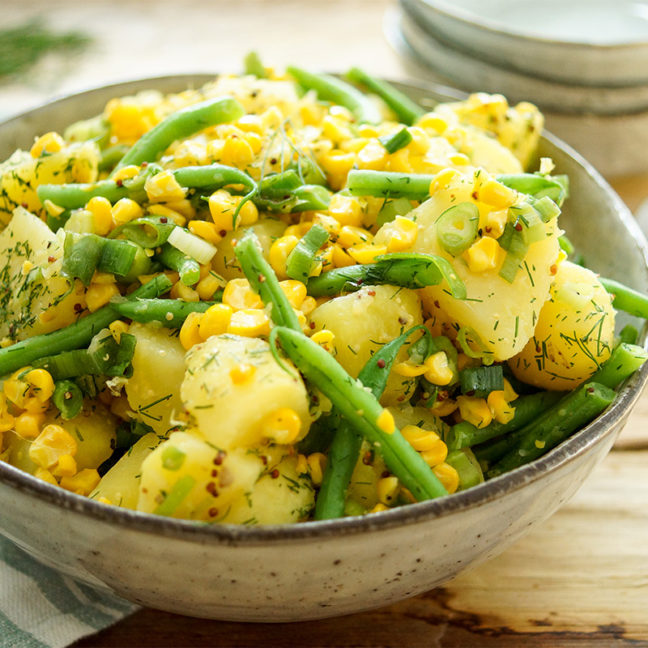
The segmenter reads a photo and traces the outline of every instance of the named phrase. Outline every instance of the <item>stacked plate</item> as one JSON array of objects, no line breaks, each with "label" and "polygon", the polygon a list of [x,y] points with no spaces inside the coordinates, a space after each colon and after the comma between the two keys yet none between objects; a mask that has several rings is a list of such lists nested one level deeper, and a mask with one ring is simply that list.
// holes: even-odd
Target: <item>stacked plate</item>
[{"label": "stacked plate", "polygon": [[648,0],[452,0],[400,0],[400,5],[386,14],[385,29],[388,39],[415,72],[469,91],[500,92],[512,102],[526,100],[537,104],[547,116],[547,128],[570,143],[608,176],[648,171]]}]

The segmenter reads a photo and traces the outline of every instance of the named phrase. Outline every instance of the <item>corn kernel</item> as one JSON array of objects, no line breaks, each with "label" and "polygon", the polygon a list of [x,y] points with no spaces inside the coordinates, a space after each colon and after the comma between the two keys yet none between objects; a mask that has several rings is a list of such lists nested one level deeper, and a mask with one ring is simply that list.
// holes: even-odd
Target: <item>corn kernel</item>
[{"label": "corn kernel", "polygon": [[450,168],[445,168],[434,176],[431,182],[429,191],[431,196],[435,194],[436,192],[447,189],[450,185],[455,183],[461,179],[461,175],[457,170]]},{"label": "corn kernel", "polygon": [[48,400],[54,392],[55,385],[50,373],[43,369],[33,369],[26,374],[25,381],[30,385],[31,391],[36,398],[43,403]]},{"label": "corn kernel", "polygon": [[321,121],[321,126],[324,137],[325,137],[331,140],[335,143],[339,143],[352,137],[350,130],[342,120],[329,114],[324,117]]},{"label": "corn kernel", "polygon": [[432,468],[444,462],[448,453],[447,445],[439,438],[432,447],[421,452],[421,456],[426,463]]},{"label": "corn kernel", "polygon": [[235,278],[228,282],[224,290],[222,297],[222,303],[227,305],[236,310],[251,309],[258,309],[263,308],[263,302],[258,294],[252,288],[248,280],[241,278]]},{"label": "corn kernel", "polygon": [[118,287],[114,284],[98,284],[92,283],[87,290],[85,295],[87,306],[90,312],[94,312],[108,303],[110,299],[120,294]]},{"label": "corn kernel", "polygon": [[475,273],[479,273],[495,269],[501,260],[503,252],[498,243],[495,239],[488,236],[483,236],[469,247],[464,253],[463,256],[466,261],[471,272]]},{"label": "corn kernel", "polygon": [[286,279],[286,262],[288,257],[299,241],[298,237],[293,235],[279,237],[271,246],[269,252],[269,260],[271,266],[277,275],[279,279]]},{"label": "corn kernel", "polygon": [[358,135],[365,138],[377,138],[381,134],[376,126],[368,124],[359,124],[356,128]]},{"label": "corn kernel", "polygon": [[459,476],[455,468],[444,462],[431,468],[446,490],[450,494],[455,493],[459,485]]},{"label": "corn kernel", "polygon": [[358,227],[362,226],[363,216],[361,202],[356,197],[350,196],[346,196],[339,194],[334,194],[331,199],[328,210],[329,214],[333,216],[342,226],[348,225]]},{"label": "corn kernel", "polygon": [[393,434],[395,430],[395,424],[394,417],[388,409],[383,409],[380,415],[377,417],[376,422],[377,427],[385,433],[388,434]]},{"label": "corn kernel", "polygon": [[300,309],[303,314],[307,316],[317,307],[317,301],[312,296],[307,296],[302,303]]},{"label": "corn kernel", "polygon": [[398,215],[388,226],[389,238],[387,244],[387,253],[397,252],[401,252],[412,247],[416,241],[418,233],[418,225],[412,220]]},{"label": "corn kernel", "polygon": [[153,215],[157,215],[165,217],[169,219],[179,226],[184,226],[186,222],[186,217],[165,205],[157,204],[153,204],[148,206],[148,212]]},{"label": "corn kernel", "polygon": [[394,365],[392,371],[398,375],[406,377],[415,377],[423,375],[428,369],[425,365],[417,365],[407,361],[403,361],[398,363]]},{"label": "corn kernel", "polygon": [[195,287],[195,289],[199,296],[200,300],[207,301],[211,299],[219,288],[224,284],[225,280],[214,273],[212,271],[200,281]]},{"label": "corn kernel", "polygon": [[334,217],[324,214],[318,213],[313,216],[313,224],[317,224],[326,230],[329,236],[336,237],[339,235],[341,227],[339,222]]},{"label": "corn kernel", "polygon": [[113,175],[111,179],[118,183],[120,181],[127,180],[133,178],[139,174],[140,170],[139,166],[133,165],[128,165],[117,170]]},{"label": "corn kernel", "polygon": [[144,188],[148,197],[151,202],[170,202],[184,199],[187,190],[181,186],[173,174],[170,170],[165,170],[147,178]]},{"label": "corn kernel", "polygon": [[51,472],[57,477],[69,477],[73,475],[77,472],[77,463],[73,456],[65,454],[59,457],[57,465]]},{"label": "corn kernel", "polygon": [[[327,176],[328,182],[333,189],[338,190],[342,188],[346,183],[348,173],[354,166],[356,159],[356,154],[352,152],[346,152],[338,150],[332,150],[321,156],[318,161],[322,169]],[[362,224],[361,223],[347,223],[350,224]],[[334,194],[333,198],[337,197]]]},{"label": "corn kernel", "polygon": [[335,336],[333,332],[327,329],[323,329],[311,335],[311,340],[320,346],[325,350],[332,353],[335,349],[334,344]]},{"label": "corn kernel", "polygon": [[185,320],[180,330],[179,337],[181,344],[187,351],[196,344],[201,343],[203,339],[199,332],[199,328],[203,313],[191,312]]},{"label": "corn kernel", "polygon": [[457,166],[464,166],[470,164],[470,158],[466,155],[462,153],[455,153],[450,155],[448,159],[453,164]]},{"label": "corn kernel", "polygon": [[300,476],[309,474],[308,465],[306,456],[302,454],[298,454],[295,469],[297,474]]},{"label": "corn kernel", "polygon": [[307,289],[305,284],[300,281],[288,279],[290,280],[284,280],[279,282],[279,285],[292,307],[296,309],[299,309],[307,295]]},{"label": "corn kernel", "polygon": [[205,311],[199,321],[199,335],[202,340],[205,340],[211,336],[224,334],[227,330],[233,313],[232,307],[226,304],[214,304]]},{"label": "corn kernel", "polygon": [[505,209],[511,207],[518,200],[518,195],[516,191],[491,178],[482,184],[478,190],[478,200],[499,209]]},{"label": "corn kernel", "polygon": [[376,486],[378,498],[381,503],[387,506],[393,504],[399,492],[400,486],[398,478],[394,476],[390,476],[379,479]]},{"label": "corn kernel", "polygon": [[241,362],[230,369],[229,374],[231,380],[233,384],[241,385],[251,380],[256,372],[256,367],[248,363]]},{"label": "corn kernel", "polygon": [[36,139],[30,150],[30,153],[33,158],[39,158],[46,154],[51,154],[61,151],[65,145],[64,139],[57,132],[49,132]]},{"label": "corn kernel", "polygon": [[484,231],[486,235],[496,239],[500,237],[503,233],[508,219],[508,209],[503,209],[501,210],[491,210],[486,216],[484,223]]},{"label": "corn kernel", "polygon": [[308,221],[305,221],[289,226],[284,230],[283,236],[295,236],[298,238],[300,238],[306,234],[311,228],[313,223]]},{"label": "corn kernel", "polygon": [[416,122],[416,125],[427,130],[433,130],[437,134],[442,134],[448,127],[448,121],[442,117],[432,112],[424,115]]},{"label": "corn kernel", "polygon": [[388,167],[390,171],[405,173],[412,173],[414,170],[410,162],[410,152],[408,148],[402,148],[389,156]]},{"label": "corn kernel", "polygon": [[106,236],[111,230],[113,226],[112,213],[112,207],[110,202],[105,197],[95,196],[88,201],[85,208],[92,214],[93,218],[94,232],[101,236]]},{"label": "corn kernel", "polygon": [[430,412],[436,416],[440,417],[444,417],[450,415],[457,409],[458,405],[456,401],[452,399],[445,399],[443,400],[438,400],[434,403],[430,409]]},{"label": "corn kernel", "polygon": [[43,203],[43,207],[44,207],[48,214],[54,217],[58,216],[66,210],[64,208],[57,205],[47,198]]},{"label": "corn kernel", "polygon": [[376,513],[383,512],[389,510],[389,507],[382,503],[383,502],[379,502],[368,512],[371,513]]},{"label": "corn kernel", "polygon": [[225,139],[224,145],[221,155],[221,159],[224,164],[240,168],[244,168],[248,166],[254,161],[255,157],[253,149],[249,142],[245,139],[236,135],[231,135]]},{"label": "corn kernel", "polygon": [[515,391],[510,383],[505,377],[503,381],[504,383],[504,396],[507,402],[511,402],[517,399],[519,396]]},{"label": "corn kernel", "polygon": [[337,243],[343,247],[348,248],[365,243],[369,243],[373,241],[373,235],[367,230],[363,228],[355,226],[346,225],[341,228],[338,237]]},{"label": "corn kernel", "polygon": [[418,426],[412,425],[407,425],[402,428],[401,432],[403,436],[412,446],[416,450],[420,452],[435,448],[437,443],[440,439],[439,435],[435,432],[430,430],[426,430]]},{"label": "corn kernel", "polygon": [[77,494],[87,496],[95,489],[101,479],[99,474],[96,469],[90,469],[86,468],[71,476],[62,477],[60,483],[61,487]]},{"label": "corn kernel", "polygon": [[496,390],[489,393],[487,397],[487,402],[490,409],[495,420],[500,423],[503,424],[510,422],[515,416],[515,408],[510,405],[506,400],[504,391],[500,390]]},{"label": "corn kernel", "polygon": [[335,244],[331,246],[332,252],[332,265],[337,268],[350,266],[355,264],[354,260],[339,244]]},{"label": "corn kernel", "polygon": [[357,154],[357,166],[359,169],[376,170],[382,170],[386,164],[388,154],[383,145],[376,139],[371,139]]},{"label": "corn kernel", "polygon": [[50,471],[42,468],[37,468],[34,474],[35,477],[45,482],[53,485],[58,487],[58,483],[56,479]]},{"label": "corn kernel", "polygon": [[128,332],[130,326],[125,322],[121,320],[116,320],[108,326],[114,340],[119,344],[121,340],[121,335]]},{"label": "corn kernel", "polygon": [[142,210],[138,203],[128,198],[121,198],[112,208],[112,217],[114,225],[121,225],[141,217],[142,215]]},{"label": "corn kernel", "polygon": [[287,407],[281,407],[265,416],[261,424],[263,436],[279,444],[290,444],[296,441],[299,436],[301,428],[301,419],[295,410]]},{"label": "corn kernel", "polygon": [[199,294],[191,287],[178,280],[173,286],[170,292],[170,296],[174,299],[179,299],[188,302],[195,303],[199,301]]},{"label": "corn kernel", "polygon": [[457,401],[462,419],[478,428],[483,428],[491,423],[493,416],[485,398],[478,398],[466,396],[458,396]]},{"label": "corn kernel", "polygon": [[236,219],[236,224],[234,221],[234,215],[236,210],[237,204],[232,195],[228,191],[220,189],[214,192],[209,198],[208,203],[213,222],[219,232],[225,232],[233,230],[240,223],[240,213]]},{"label": "corn kernel", "polygon": [[165,204],[169,209],[180,214],[187,219],[191,219],[195,218],[196,214],[196,210],[190,200],[186,199],[170,201]]},{"label": "corn kernel", "polygon": [[201,238],[214,245],[218,244],[222,240],[222,236],[219,234],[219,230],[215,224],[210,222],[198,220],[193,220],[188,222],[188,228],[191,233]]},{"label": "corn kernel", "polygon": [[348,254],[359,264],[364,264],[373,263],[376,257],[385,254],[387,249],[386,246],[376,245],[375,245],[369,243],[357,245],[347,250]]},{"label": "corn kernel", "polygon": [[443,386],[447,385],[452,381],[454,374],[448,363],[447,355],[442,351],[440,351],[427,358],[424,365],[426,367],[425,378],[433,384]]},{"label": "corn kernel", "polygon": [[258,115],[250,114],[245,115],[235,122],[235,125],[241,130],[247,133],[255,133],[259,135],[262,135],[264,131],[260,117]]},{"label": "corn kernel", "polygon": [[45,419],[44,413],[31,413],[25,412],[15,418],[15,425],[14,430],[18,436],[24,439],[35,439],[40,433],[41,427]]},{"label": "corn kernel", "polygon": [[48,469],[55,465],[61,456],[66,455],[75,456],[77,449],[77,442],[63,427],[53,424],[45,426],[39,435],[32,443],[29,449],[29,456],[32,461],[42,468]]},{"label": "corn kernel", "polygon": [[270,321],[265,311],[260,309],[246,309],[244,310],[239,310],[233,313],[228,329],[228,333],[248,337],[256,337],[270,334]]},{"label": "corn kernel", "polygon": [[309,468],[309,472],[312,482],[316,486],[321,485],[326,464],[326,457],[323,453],[317,452],[307,456],[307,461]]}]

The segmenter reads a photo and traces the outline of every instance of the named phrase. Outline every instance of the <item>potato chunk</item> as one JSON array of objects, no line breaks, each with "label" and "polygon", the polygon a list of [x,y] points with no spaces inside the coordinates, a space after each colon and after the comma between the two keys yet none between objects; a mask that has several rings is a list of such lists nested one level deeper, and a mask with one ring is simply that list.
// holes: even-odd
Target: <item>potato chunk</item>
[{"label": "potato chunk", "polygon": [[467,300],[457,300],[449,293],[445,283],[420,290],[424,308],[432,314],[441,311],[443,319],[448,319],[459,326],[472,328],[480,338],[485,351],[492,353],[495,361],[506,360],[520,351],[532,335],[541,307],[549,297],[549,291],[553,278],[551,268],[556,262],[559,254],[558,231],[555,219],[545,225],[546,238],[531,244],[522,265],[511,284],[499,275],[504,253],[494,268],[476,272],[471,271],[463,256],[453,257],[440,246],[437,233],[437,218],[452,205],[467,202],[476,204],[480,212],[480,228],[494,208],[473,198],[474,185],[472,179],[466,178],[441,190],[411,213],[409,217],[414,218],[419,226],[418,235],[412,251],[439,255],[450,261],[457,275],[466,284]]},{"label": "potato chunk", "polygon": [[215,521],[227,512],[232,501],[251,490],[263,468],[262,459],[242,448],[226,451],[216,448],[195,434],[184,432],[174,432],[143,460],[137,510],[186,519]]},{"label": "potato chunk", "polygon": [[132,362],[133,374],[126,384],[126,392],[129,404],[135,413],[138,419],[150,426],[160,435],[166,435],[173,426],[172,420],[174,412],[178,413],[184,410],[180,396],[180,388],[184,375],[185,367],[184,363],[185,351],[177,337],[173,336],[171,330],[163,328],[155,324],[132,323],[128,332],[136,337],[136,346]]},{"label": "potato chunk", "polygon": [[298,434],[291,442],[301,439],[307,433],[310,423],[308,395],[302,379],[288,360],[282,360],[290,373],[280,366],[273,357],[268,343],[258,338],[247,338],[231,335],[222,335],[209,338],[205,343],[194,346],[187,356],[187,369],[181,389],[182,400],[195,420],[202,435],[211,443],[221,448],[252,448],[268,441],[267,430],[264,424],[274,413],[281,409],[290,410],[299,417],[300,424]]},{"label": "potato chunk", "polygon": [[541,309],[534,334],[522,351],[508,362],[516,377],[523,381],[541,388],[552,390],[572,390],[589,378],[610,355],[614,340],[615,316],[611,298],[592,271],[564,260],[558,267],[556,278],[551,290],[551,298]]},{"label": "potato chunk", "polygon": [[[310,317],[317,330],[327,329],[333,332],[336,359],[353,377],[357,376],[370,357],[386,343],[397,337],[403,332],[423,322],[419,298],[414,291],[393,286],[365,286],[357,292],[332,299],[324,303],[314,310]],[[410,396],[416,380],[391,373],[381,402],[385,404],[397,403]],[[396,362],[407,360],[406,345],[399,352]]]}]

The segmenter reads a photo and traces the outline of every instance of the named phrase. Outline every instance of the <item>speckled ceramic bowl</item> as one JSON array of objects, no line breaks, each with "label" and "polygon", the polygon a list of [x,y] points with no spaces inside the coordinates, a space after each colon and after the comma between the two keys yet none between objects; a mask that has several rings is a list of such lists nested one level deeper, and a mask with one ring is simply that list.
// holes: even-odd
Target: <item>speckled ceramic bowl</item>
[{"label": "speckled ceramic bowl", "polygon": [[[648,377],[648,367],[630,379],[612,406],[598,419],[541,459],[466,492],[369,516],[290,526],[255,528],[220,525],[210,526],[148,515],[104,505],[48,485],[0,462],[0,532],[38,559],[78,579],[141,604],[188,615],[236,621],[296,621],[350,613],[381,606],[429,589],[496,555],[549,516],[574,493],[593,468],[605,456],[625,422]],[[555,158],[558,172],[570,174],[573,193],[561,222],[593,268],[638,288],[648,282],[647,245],[629,212],[596,171],[564,145],[549,136],[543,140],[540,153]],[[4,158],[19,146],[28,147],[35,133],[61,129],[66,123],[98,113],[108,98],[152,87],[168,92],[206,81],[205,77],[185,77],[146,80],[104,88],[65,98],[0,125],[0,158]],[[441,88],[401,86],[416,99],[445,99]]]}]

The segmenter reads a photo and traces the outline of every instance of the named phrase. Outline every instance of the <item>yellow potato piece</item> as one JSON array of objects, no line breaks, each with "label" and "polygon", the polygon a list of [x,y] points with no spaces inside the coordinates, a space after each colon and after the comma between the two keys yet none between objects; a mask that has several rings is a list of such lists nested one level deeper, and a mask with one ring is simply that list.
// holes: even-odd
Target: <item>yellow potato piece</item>
[{"label": "yellow potato piece", "polygon": [[572,390],[589,378],[610,355],[614,340],[615,314],[612,304],[612,299],[592,271],[564,260],[558,267],[556,278],[551,290],[551,300],[545,303],[540,313],[534,334],[522,351],[508,362],[516,377],[525,382],[548,390]]}]

